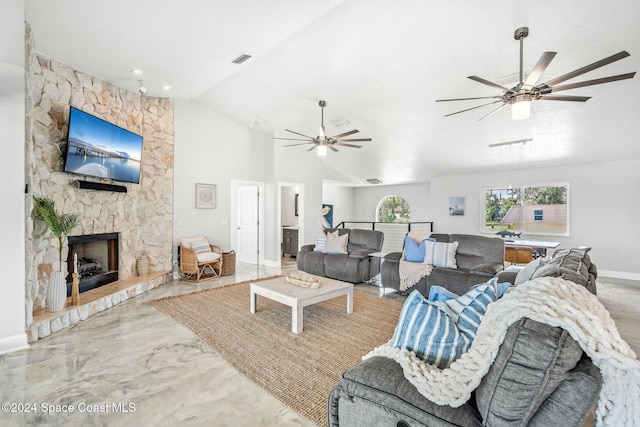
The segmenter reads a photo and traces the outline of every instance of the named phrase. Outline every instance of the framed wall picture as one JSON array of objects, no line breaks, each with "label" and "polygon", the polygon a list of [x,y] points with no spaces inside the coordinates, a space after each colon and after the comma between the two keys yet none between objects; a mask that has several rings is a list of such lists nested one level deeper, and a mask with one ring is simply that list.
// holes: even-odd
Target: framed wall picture
[{"label": "framed wall picture", "polygon": [[212,209],[216,208],[216,185],[212,184],[196,183],[196,208],[205,209]]},{"label": "framed wall picture", "polygon": [[449,197],[449,216],[461,216],[465,215],[465,197]]}]

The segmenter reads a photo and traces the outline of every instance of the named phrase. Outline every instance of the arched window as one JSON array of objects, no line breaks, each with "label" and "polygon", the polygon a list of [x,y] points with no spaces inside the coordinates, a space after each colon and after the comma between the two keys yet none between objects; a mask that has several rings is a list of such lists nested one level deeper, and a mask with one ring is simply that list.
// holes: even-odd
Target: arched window
[{"label": "arched window", "polygon": [[390,195],[383,198],[379,203],[376,212],[376,222],[399,223],[406,223],[410,222],[410,208],[407,202],[400,196],[394,195]]}]

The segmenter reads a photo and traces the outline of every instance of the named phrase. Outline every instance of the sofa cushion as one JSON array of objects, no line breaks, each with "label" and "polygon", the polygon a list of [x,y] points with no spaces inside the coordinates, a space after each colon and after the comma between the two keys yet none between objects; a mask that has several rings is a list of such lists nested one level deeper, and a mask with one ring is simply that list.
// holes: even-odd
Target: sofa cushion
[{"label": "sofa cushion", "polygon": [[328,233],[326,243],[323,252],[333,254],[347,254],[347,245],[349,234],[344,234],[336,237],[333,233]]},{"label": "sofa cushion", "polygon": [[592,264],[586,251],[577,249],[564,249],[556,252],[552,258],[545,265],[541,267],[532,275],[531,279],[542,277],[559,277],[572,282],[582,285],[586,287],[588,282],[589,275],[588,264]]},{"label": "sofa cushion", "polygon": [[519,285],[531,279],[533,275],[538,269],[544,265],[543,258],[538,258],[528,263],[523,269],[521,269],[517,274],[513,285]]},{"label": "sofa cushion", "polygon": [[456,261],[456,251],[458,246],[457,242],[450,243],[438,242],[433,242],[428,240],[424,242],[425,244],[425,255],[424,262],[432,265],[436,267],[457,268]]},{"label": "sofa cushion", "polygon": [[526,425],[543,401],[551,394],[576,366],[583,353],[579,345],[563,329],[523,318],[509,328],[492,366],[476,390],[476,404],[486,425]]},{"label": "sofa cushion", "polygon": [[443,368],[447,367],[469,349],[474,338],[481,319],[490,303],[498,299],[497,279],[493,279],[485,284],[477,287],[460,297],[444,301],[434,302],[428,301],[419,291],[413,291],[404,303],[391,343],[395,347],[404,348],[415,353],[417,357],[424,359],[428,363]]},{"label": "sofa cushion", "polygon": [[404,260],[410,262],[417,262],[421,263],[424,262],[425,254],[425,248],[426,240],[424,240],[419,243],[414,240],[410,237],[406,235],[404,242]]}]

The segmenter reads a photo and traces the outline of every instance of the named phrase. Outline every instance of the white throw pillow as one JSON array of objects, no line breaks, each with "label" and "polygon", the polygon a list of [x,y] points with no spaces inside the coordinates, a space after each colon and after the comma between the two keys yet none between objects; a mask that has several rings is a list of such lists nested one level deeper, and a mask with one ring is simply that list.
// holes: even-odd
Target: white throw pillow
[{"label": "white throw pillow", "polygon": [[424,263],[432,265],[436,267],[457,268],[456,257],[456,253],[458,245],[458,242],[447,243],[441,242],[432,242],[427,240],[425,243],[425,254]]},{"label": "white throw pillow", "polygon": [[[326,244],[327,236],[324,231],[320,231],[317,237],[316,243],[313,250],[319,252],[323,252]],[[338,231],[336,231],[332,233],[326,233],[328,234],[332,234],[336,236],[338,235]]]},{"label": "white throw pillow", "polygon": [[329,233],[326,237],[327,237],[325,247],[323,251],[325,253],[343,254],[347,254],[347,246],[349,234],[350,233],[346,233],[340,236],[334,235],[333,233]]}]

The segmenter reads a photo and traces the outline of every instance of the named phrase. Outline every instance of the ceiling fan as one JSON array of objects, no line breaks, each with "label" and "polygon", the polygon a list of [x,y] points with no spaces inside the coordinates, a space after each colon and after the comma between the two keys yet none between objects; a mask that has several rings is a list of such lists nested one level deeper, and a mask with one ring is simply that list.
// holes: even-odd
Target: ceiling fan
[{"label": "ceiling fan", "polygon": [[445,117],[472,110],[494,104],[502,104],[479,119],[480,120],[492,115],[506,106],[512,105],[512,119],[521,119],[529,117],[531,100],[544,100],[584,102],[591,98],[587,96],[559,95],[553,95],[552,93],[588,86],[633,78],[636,73],[635,72],[562,85],[558,84],[571,79],[629,56],[629,52],[623,51],[616,54],[543,83],[535,85],[555,56],[557,52],[544,52],[528,76],[523,82],[523,39],[529,35],[529,27],[522,27],[515,30],[514,38],[520,41],[520,58],[519,83],[511,89],[476,76],[468,76],[468,78],[480,83],[503,91],[503,95],[437,100],[435,102],[461,101],[468,100],[493,99],[494,101],[445,115]]},{"label": "ceiling fan", "polygon": [[350,144],[350,142],[360,142],[371,141],[371,138],[356,138],[346,139],[345,137],[360,132],[356,129],[344,133],[332,136],[327,136],[325,131],[324,122],[324,109],[327,104],[325,100],[320,100],[319,105],[321,108],[321,123],[319,127],[319,134],[317,137],[313,137],[287,129],[284,130],[304,137],[307,139],[295,138],[273,138],[275,139],[288,140],[307,141],[300,143],[286,145],[283,147],[288,147],[311,144],[314,145],[306,151],[311,151],[317,148],[319,156],[325,156],[327,153],[327,148],[335,152],[340,151],[334,146],[339,146],[355,148],[361,148],[361,145]]}]

